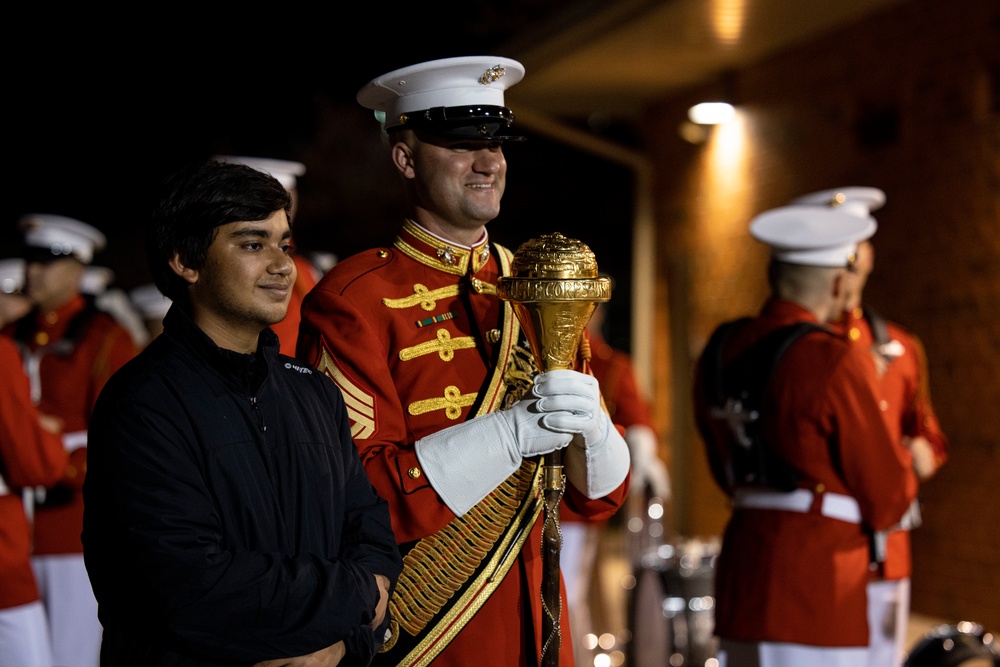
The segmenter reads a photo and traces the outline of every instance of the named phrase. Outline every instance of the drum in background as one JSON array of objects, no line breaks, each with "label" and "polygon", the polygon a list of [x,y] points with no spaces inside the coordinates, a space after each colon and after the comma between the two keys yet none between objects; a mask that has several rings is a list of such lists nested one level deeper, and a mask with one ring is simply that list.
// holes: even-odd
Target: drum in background
[{"label": "drum in background", "polygon": [[689,539],[649,547],[639,556],[630,597],[629,624],[632,633],[629,649],[629,666],[634,667],[660,667],[701,666],[714,664],[718,641],[714,636],[714,579],[715,563],[719,550],[719,541],[713,538],[709,540]]},{"label": "drum in background", "polygon": [[974,622],[963,621],[952,625],[940,625],[932,629],[918,642],[910,650],[902,667],[1000,667],[1000,643],[994,635],[984,630],[983,626]]}]

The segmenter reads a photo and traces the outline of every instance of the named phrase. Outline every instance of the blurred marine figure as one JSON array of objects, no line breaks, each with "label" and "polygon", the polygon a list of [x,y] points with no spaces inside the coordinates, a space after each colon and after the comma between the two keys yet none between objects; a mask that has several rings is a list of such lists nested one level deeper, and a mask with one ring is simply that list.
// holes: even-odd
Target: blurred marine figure
[{"label": "blurred marine figure", "polygon": [[876,221],[820,206],[789,206],[761,213],[751,221],[750,235],[770,246],[769,283],[773,292],[758,315],[730,321],[716,328],[697,363],[694,393],[695,414],[713,477],[732,502],[732,514],[726,527],[717,565],[715,631],[721,640],[718,655],[721,667],[808,665],[812,667],[855,667],[868,664],[867,586],[874,558],[873,535],[898,524],[917,493],[908,452],[897,446],[878,406],[878,375],[870,353],[833,331],[826,323],[839,319],[844,309],[859,242],[874,234]]},{"label": "blurred marine figure", "polygon": [[82,486],[85,479],[87,451],[87,430],[96,398],[109,377],[139,351],[130,332],[80,290],[86,270],[106,244],[105,234],[93,226],[67,216],[34,213],[21,219],[26,276],[25,291],[33,310],[8,327],[19,345],[31,386],[32,398],[41,412],[61,419],[64,446],[69,454],[69,463],[61,480],[34,493],[34,553],[32,562],[45,607],[52,637],[55,667],[93,667],[97,666],[102,629],[97,616],[97,606],[84,565],[80,536],[83,516]]}]

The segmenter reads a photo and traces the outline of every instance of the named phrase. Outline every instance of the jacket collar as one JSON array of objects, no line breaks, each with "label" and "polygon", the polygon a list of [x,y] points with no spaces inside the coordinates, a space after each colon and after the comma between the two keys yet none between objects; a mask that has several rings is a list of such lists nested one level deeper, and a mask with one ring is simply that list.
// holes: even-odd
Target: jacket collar
[{"label": "jacket collar", "polygon": [[242,375],[250,371],[256,373],[256,369],[263,361],[268,367],[276,361],[279,347],[278,336],[269,328],[265,328],[259,336],[257,351],[253,354],[246,354],[221,348],[206,334],[199,328],[190,315],[180,304],[174,303],[170,307],[163,321],[164,333],[176,339],[206,362],[224,373],[234,373]]},{"label": "jacket collar", "polygon": [[425,265],[440,271],[460,276],[477,273],[490,259],[490,249],[488,235],[485,231],[481,240],[471,247],[460,245],[441,238],[421,227],[411,220],[406,219],[394,242],[394,246],[404,254]]}]

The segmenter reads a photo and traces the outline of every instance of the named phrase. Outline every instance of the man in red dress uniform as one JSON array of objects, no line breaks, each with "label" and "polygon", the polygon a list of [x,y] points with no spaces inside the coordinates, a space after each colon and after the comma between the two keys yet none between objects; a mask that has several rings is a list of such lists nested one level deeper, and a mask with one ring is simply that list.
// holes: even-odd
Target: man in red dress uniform
[{"label": "man in red dress uniform", "polygon": [[[52,666],[51,643],[45,613],[31,566],[32,530],[21,496],[23,489],[51,485],[62,477],[68,458],[59,436],[58,420],[38,413],[31,399],[29,383],[16,345],[8,336],[0,335],[0,371],[4,379],[0,384],[0,647],[0,667],[48,667]],[[23,259],[0,259],[0,328],[26,314],[31,303],[20,292],[23,286],[25,267]]]},{"label": "man in red dress uniform", "polygon": [[88,667],[97,666],[102,629],[97,617],[97,606],[83,561],[81,537],[83,506],[81,490],[85,472],[87,428],[93,406],[106,380],[138,351],[131,334],[109,314],[100,310],[79,291],[84,269],[106,242],[105,235],[91,225],[63,216],[35,214],[21,219],[27,268],[25,289],[34,310],[7,328],[19,343],[38,411],[58,417],[62,423],[64,448],[69,452],[69,464],[61,481],[35,495],[34,524],[35,549],[32,561],[52,634],[55,667]]},{"label": "man in red dress uniform", "polygon": [[[297,355],[329,374],[343,391],[350,412],[353,435],[373,484],[390,503],[395,534],[404,556],[404,570],[390,602],[392,625],[377,665],[538,665],[544,652],[542,599],[542,523],[538,457],[564,447],[565,507],[591,519],[607,519],[622,505],[628,489],[629,457],[626,442],[600,405],[600,386],[591,374],[570,369],[534,375],[536,368],[511,306],[496,295],[497,278],[510,273],[512,251],[490,243],[485,226],[498,215],[507,172],[502,144],[515,138],[509,131],[513,116],[503,104],[503,91],[523,78],[522,64],[502,57],[458,57],[418,64],[377,77],[358,93],[359,103],[383,115],[390,157],[404,184],[411,207],[392,247],[371,249],[338,262],[304,300]],[[567,615],[562,612],[559,659],[562,666],[574,664]]]},{"label": "man in red dress uniform", "polygon": [[[751,235],[772,247],[769,273],[772,295],[757,316],[719,327],[699,358],[695,381],[695,412],[714,478],[733,501],[733,512],[725,530],[716,572],[716,634],[720,637],[719,664],[747,666],[807,665],[819,667],[847,667],[868,664],[867,586],[870,577],[871,535],[897,524],[917,493],[909,453],[896,446],[878,407],[876,368],[870,355],[823,325],[841,315],[846,300],[848,275],[859,242],[875,233],[875,221],[818,206],[790,206],[762,213],[751,222]],[[810,327],[783,352],[768,381],[771,334],[784,336],[786,324]]]},{"label": "man in red dress uniform", "polygon": [[[872,354],[879,372],[879,405],[895,442],[913,454],[914,473],[921,482],[929,479],[948,458],[949,443],[934,412],[930,398],[925,351],[919,338],[899,324],[885,319],[876,311],[862,302],[863,290],[874,267],[874,248],[871,239],[859,242],[857,262],[849,280],[850,289],[844,314],[837,324],[850,341]],[[900,664],[904,658],[909,611],[911,566],[910,529],[919,524],[919,506],[915,504],[904,522],[885,536],[885,553],[868,588],[868,612],[871,637],[871,667]],[[827,206],[865,218],[885,204],[885,193],[876,187],[846,187],[818,192],[798,198],[792,203]]]}]

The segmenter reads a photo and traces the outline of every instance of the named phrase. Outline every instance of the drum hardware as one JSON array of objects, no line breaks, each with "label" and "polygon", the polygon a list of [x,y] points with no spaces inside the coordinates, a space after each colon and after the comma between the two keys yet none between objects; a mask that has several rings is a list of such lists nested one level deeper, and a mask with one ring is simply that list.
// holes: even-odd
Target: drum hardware
[{"label": "drum hardware", "polygon": [[628,523],[633,545],[641,545],[633,554],[633,575],[628,577],[625,585],[629,594],[628,622],[632,635],[627,647],[629,667],[681,667],[714,665],[718,642],[714,635],[715,600],[714,593],[715,565],[720,546],[719,538],[700,539],[666,535],[659,517],[663,517],[662,506],[657,499],[651,499],[646,516],[642,518],[640,530],[635,516]]}]

